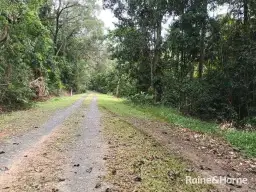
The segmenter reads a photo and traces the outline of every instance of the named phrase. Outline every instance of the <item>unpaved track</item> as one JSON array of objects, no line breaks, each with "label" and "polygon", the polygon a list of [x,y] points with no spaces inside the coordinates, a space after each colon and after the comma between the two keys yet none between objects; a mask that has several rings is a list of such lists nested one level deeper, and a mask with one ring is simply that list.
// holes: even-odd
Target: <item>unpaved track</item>
[{"label": "unpaved track", "polygon": [[184,128],[175,129],[167,123],[133,118],[127,118],[123,120],[140,130],[144,134],[149,136],[166,148],[170,153],[182,158],[184,160],[191,165],[192,170],[206,178],[211,178],[217,176],[232,178],[248,178],[248,185],[214,185],[222,192],[256,192],[256,173],[254,169],[256,166],[256,159],[245,159],[239,152],[234,149],[227,143],[219,138],[208,135],[204,135]]},{"label": "unpaved track", "polygon": [[76,142],[75,146],[71,149],[70,154],[70,164],[66,166],[66,171],[65,175],[66,181],[59,187],[61,191],[70,192],[86,192],[101,191],[106,188],[102,182],[103,176],[105,171],[104,166],[104,154],[105,148],[104,146],[100,123],[100,114],[97,106],[97,102],[95,97],[94,97],[86,113],[86,118],[84,124],[78,132],[79,138]]},{"label": "unpaved track", "polygon": [[[103,141],[103,137],[101,133],[100,114],[97,105],[96,97],[94,97],[88,108],[83,108],[82,104],[85,98],[80,99],[71,106],[63,110],[59,111],[47,122],[43,126],[25,134],[19,137],[18,136],[0,144],[0,151],[5,151],[5,153],[0,155],[1,168],[0,177],[0,190],[11,192],[28,192],[41,191],[46,192],[51,191],[74,192],[89,192],[106,190],[107,186],[103,182],[103,177],[105,172],[104,165],[105,146]],[[74,139],[71,143],[62,143],[64,148],[58,147],[58,143],[61,138],[65,142],[65,137],[68,133]],[[70,120],[69,129],[65,126],[67,118]],[[74,121],[74,115],[77,115],[77,119]]]},{"label": "unpaved track", "polygon": [[5,153],[0,155],[0,173],[8,170],[8,168],[15,160],[23,158],[24,154],[23,153],[31,148],[39,141],[45,136],[49,135],[55,128],[59,125],[77,109],[81,106],[85,98],[81,98],[81,99],[77,101],[72,105],[62,110],[58,111],[52,116],[50,120],[48,120],[45,124],[40,127],[35,127],[35,129],[29,132],[24,134],[21,136],[17,136],[12,138],[5,141],[0,142],[0,151],[4,151]]}]

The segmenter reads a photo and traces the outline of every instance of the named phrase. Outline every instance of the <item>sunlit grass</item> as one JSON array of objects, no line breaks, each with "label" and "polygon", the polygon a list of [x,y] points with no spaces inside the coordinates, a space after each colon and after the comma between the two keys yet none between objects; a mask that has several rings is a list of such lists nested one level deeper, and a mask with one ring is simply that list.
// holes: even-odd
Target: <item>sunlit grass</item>
[{"label": "sunlit grass", "polygon": [[135,116],[139,118],[152,118],[152,115],[149,114],[139,110],[132,106],[126,104],[124,99],[113,97],[108,95],[98,94],[97,93],[98,102],[99,106],[108,110],[119,115],[124,116]]},{"label": "sunlit grass", "polygon": [[35,107],[38,108],[45,110],[52,110],[65,108],[84,96],[86,95],[84,94],[78,94],[80,95],[75,95],[71,97],[72,96],[59,97],[55,97],[49,100],[44,102],[40,102],[36,103]]}]

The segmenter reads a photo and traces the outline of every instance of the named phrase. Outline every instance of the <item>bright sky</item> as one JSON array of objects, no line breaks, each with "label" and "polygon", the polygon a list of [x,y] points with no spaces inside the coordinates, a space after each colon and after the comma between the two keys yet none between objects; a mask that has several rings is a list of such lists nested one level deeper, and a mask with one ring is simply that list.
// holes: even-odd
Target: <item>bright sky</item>
[{"label": "bright sky", "polygon": [[100,5],[101,9],[101,11],[99,15],[98,14],[98,18],[102,20],[104,23],[106,30],[109,30],[107,29],[113,30],[115,27],[113,23],[118,21],[117,20],[114,16],[115,15],[111,12],[112,11],[108,9],[106,10],[103,9],[103,1],[101,0],[99,0],[98,3]]}]

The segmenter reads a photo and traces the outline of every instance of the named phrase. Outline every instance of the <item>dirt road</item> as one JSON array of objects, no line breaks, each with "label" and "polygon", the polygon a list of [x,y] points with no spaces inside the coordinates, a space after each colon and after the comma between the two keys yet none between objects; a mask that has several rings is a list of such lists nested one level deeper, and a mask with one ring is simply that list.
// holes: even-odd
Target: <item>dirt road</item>
[{"label": "dirt road", "polygon": [[85,114],[86,118],[85,118],[83,126],[77,131],[78,139],[75,145],[71,148],[70,157],[70,163],[66,166],[65,173],[65,178],[68,178],[64,184],[60,187],[62,191],[68,192],[69,191],[84,192],[101,191],[103,187],[102,179],[104,175],[104,157],[105,149],[101,133],[100,118],[100,114],[97,105],[96,97],[94,97],[92,101]]},{"label": "dirt road", "polygon": [[1,167],[1,171],[6,171],[8,167],[10,167],[15,159],[19,159],[22,158],[23,153],[31,148],[44,137],[52,133],[52,132],[58,125],[62,124],[64,120],[70,116],[73,112],[81,106],[84,99],[85,98],[83,98],[74,103],[73,105],[63,110],[59,111],[58,111],[46,122],[40,127],[35,127],[31,132],[23,134],[22,136],[15,136],[7,140],[0,143],[0,150],[4,152],[5,153],[1,154],[0,163]]},{"label": "dirt road", "polygon": [[[255,183],[255,178],[256,159],[245,159],[239,151],[235,151],[232,147],[223,141],[210,135],[204,135],[185,128],[178,128],[165,122],[161,122],[153,119],[141,117],[141,112],[134,109],[130,106],[117,101],[113,104],[109,97],[97,95],[80,98],[70,106],[59,110],[40,126],[22,134],[11,137],[0,142],[0,191],[7,192],[33,192],[37,191],[48,192],[91,192],[95,191],[118,192],[148,191],[161,192],[227,192],[231,191],[238,192],[254,192],[256,188]],[[185,183],[186,175],[195,178],[199,176],[209,178],[214,176],[241,177],[249,178],[249,185],[189,185]],[[98,105],[102,108],[100,113]]]},{"label": "dirt road", "polygon": [[41,126],[36,128],[30,132],[25,133],[21,136],[17,136],[1,142],[0,147],[2,154],[0,154],[1,171],[0,176],[0,191],[79,191],[96,191],[101,190],[105,185],[101,182],[104,170],[104,162],[103,157],[104,150],[100,128],[100,115],[97,107],[96,98],[93,98],[89,106],[83,105],[84,97],[69,107],[61,111],[57,111],[55,115]]}]

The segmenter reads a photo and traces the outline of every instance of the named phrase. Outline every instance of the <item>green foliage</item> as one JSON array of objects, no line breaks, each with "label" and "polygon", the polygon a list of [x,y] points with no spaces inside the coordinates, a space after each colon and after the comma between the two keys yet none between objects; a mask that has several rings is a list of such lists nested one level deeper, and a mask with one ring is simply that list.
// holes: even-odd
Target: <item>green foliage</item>
[{"label": "green foliage", "polygon": [[[39,78],[43,77],[46,88],[45,95],[47,92],[58,95],[65,89],[72,89],[76,92],[85,92],[88,87],[88,83],[90,80],[90,72],[94,71],[101,55],[102,43],[103,35],[102,24],[95,16],[95,11],[97,10],[96,1],[92,0],[85,3],[73,2],[64,2],[60,4],[56,2],[45,0],[38,1],[34,0],[25,2],[21,1],[10,1],[2,0],[0,7],[0,105],[6,105],[6,108],[13,108],[29,106],[33,98],[40,97],[34,93],[30,87],[30,83]],[[93,54],[93,58],[89,56]]]},{"label": "green foliage", "polygon": [[[17,2],[13,3],[9,2],[7,8],[3,9],[0,24],[1,29],[6,29],[7,34],[6,39],[1,42],[0,53],[1,66],[0,77],[1,91],[0,104],[3,104],[10,108],[15,107],[22,107],[29,106],[31,100],[35,95],[29,87],[29,83],[33,78],[33,76],[38,77],[36,73],[38,69],[42,68],[44,57],[49,53],[48,48],[50,43],[40,44],[37,42],[44,42],[44,38],[49,39],[49,34],[41,22],[37,14],[37,8],[41,5],[37,2],[32,1],[26,4]],[[0,7],[2,8],[2,3]],[[9,15],[12,14],[12,17]]]},{"label": "green foliage", "polygon": [[119,96],[123,97],[128,96],[130,96],[136,93],[136,81],[132,78],[131,78],[129,74],[123,73],[119,70],[121,70],[119,65],[115,63],[117,62],[113,61],[112,62],[108,61],[109,63],[107,64],[109,64],[108,68],[104,68],[99,71],[96,71],[96,73],[91,79],[91,83],[89,87],[91,91],[92,90],[102,93],[108,93]]},{"label": "green foliage", "polygon": [[105,94],[109,92],[110,93],[114,93],[114,92],[116,88],[117,83],[118,79],[112,79],[117,77],[112,73],[110,72],[108,73],[99,73],[95,74],[95,75],[92,80],[90,87],[91,90],[94,90],[101,93],[105,93]]},{"label": "green foliage", "polygon": [[129,97],[128,99],[134,103],[139,104],[154,104],[154,96],[143,92],[136,94]]},{"label": "green foliage", "polygon": [[[246,124],[245,119],[255,117],[256,97],[256,62],[255,57],[256,40],[255,36],[256,30],[255,14],[256,6],[252,1],[210,1],[203,0],[187,2],[189,1],[133,1],[105,0],[105,6],[113,11],[119,22],[115,30],[110,33],[112,56],[122,67],[116,69],[116,76],[120,73],[129,75],[135,83],[136,93],[132,98],[136,103],[148,102],[148,95],[154,95],[154,102],[177,108],[184,113],[206,119],[216,119],[220,121],[234,121],[239,125]],[[215,8],[227,3],[231,8],[227,14],[219,15]],[[162,31],[162,24],[171,17],[172,21],[163,38],[159,35]],[[211,7],[211,12],[207,10]]]}]

